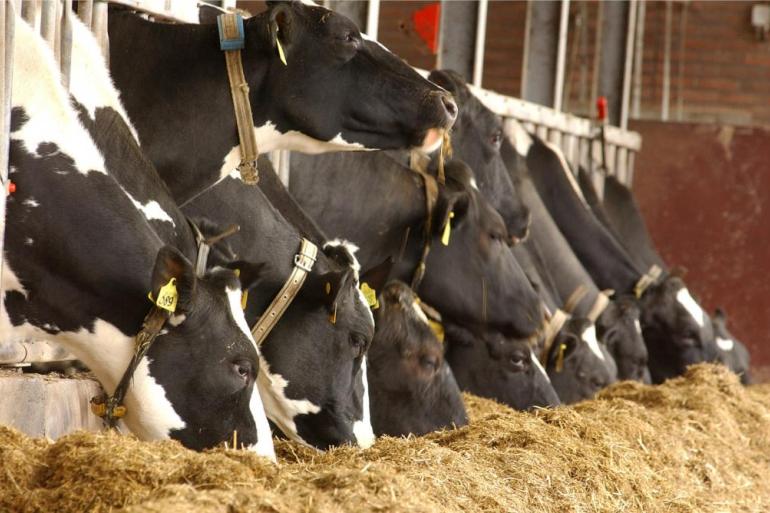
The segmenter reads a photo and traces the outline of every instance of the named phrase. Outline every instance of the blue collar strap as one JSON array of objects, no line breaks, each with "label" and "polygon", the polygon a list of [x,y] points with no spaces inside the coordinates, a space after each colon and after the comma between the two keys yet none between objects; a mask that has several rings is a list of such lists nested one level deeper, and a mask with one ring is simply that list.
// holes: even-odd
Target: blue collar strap
[{"label": "blue collar strap", "polygon": [[229,51],[242,50],[245,46],[245,40],[243,18],[240,14],[229,13],[227,14],[222,14],[217,17],[217,22],[219,35],[220,47],[221,51]]}]

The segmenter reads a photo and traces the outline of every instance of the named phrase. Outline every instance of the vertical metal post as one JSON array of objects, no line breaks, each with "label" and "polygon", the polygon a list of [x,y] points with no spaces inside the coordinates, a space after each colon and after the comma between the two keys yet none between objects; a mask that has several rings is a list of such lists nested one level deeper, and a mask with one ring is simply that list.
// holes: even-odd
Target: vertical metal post
[{"label": "vertical metal post", "polygon": [[473,84],[478,87],[482,86],[484,62],[486,31],[488,11],[488,0],[479,0],[478,6],[476,30],[475,48],[473,66]]},{"label": "vertical metal post", "polygon": [[561,0],[561,7],[559,23],[559,30],[554,86],[554,91],[553,108],[558,111],[562,111],[566,58],[567,44],[569,17],[570,0]]},{"label": "vertical metal post", "polygon": [[671,67],[671,39],[673,6],[671,0],[667,0],[666,5],[665,21],[664,48],[663,86],[662,95],[661,116],[661,120],[666,121],[669,119],[670,89]]},{"label": "vertical metal post", "polygon": [[620,129],[627,130],[630,104],[631,78],[631,74],[633,66],[634,45],[637,16],[637,0],[630,0],[628,12],[628,21],[626,37],[625,57],[623,67],[622,95],[620,106]]},{"label": "vertical metal post", "polygon": [[58,0],[43,0],[41,8],[41,35],[52,48],[56,47],[55,46],[57,20],[56,13]]},{"label": "vertical metal post", "polygon": [[527,22],[525,40],[525,50],[523,62],[521,93],[522,98],[549,107],[554,106],[555,78],[557,66],[558,31],[560,14],[560,3],[532,0],[528,3]]},{"label": "vertical metal post", "polygon": [[457,71],[468,81],[472,80],[474,68],[474,46],[476,39],[475,33],[477,24],[476,19],[479,10],[476,2],[465,0],[458,0],[454,1],[442,0],[441,7],[439,38],[439,45],[437,67],[444,69],[451,69]]},{"label": "vertical metal post", "polygon": [[81,21],[90,29],[92,25],[93,10],[93,6],[94,0],[78,0],[78,10],[77,14]]},{"label": "vertical metal post", "polygon": [[38,26],[40,10],[41,3],[40,0],[25,0],[21,6],[22,18],[30,25],[37,28]]},{"label": "vertical metal post", "polygon": [[627,63],[626,46],[630,4],[628,0],[601,3],[600,7],[603,11],[603,37],[600,49],[601,56],[598,94],[607,98],[608,112],[608,120],[612,125],[619,126],[621,117],[622,105],[624,71]]},{"label": "vertical metal post", "polygon": [[108,29],[107,23],[108,19],[108,6],[106,2],[100,1],[96,1],[93,6],[92,27],[92,31],[101,48],[107,64],[109,64],[109,52]]},{"label": "vertical metal post", "polygon": [[641,115],[642,79],[643,63],[644,31],[646,12],[646,0],[637,2],[638,9],[636,31],[635,35],[636,39],[635,46],[633,86],[632,105],[632,116],[638,119]]},{"label": "vertical metal post", "polygon": [[380,6],[380,0],[369,0],[368,5],[366,25],[366,34],[373,39],[377,39],[378,37],[379,16]]},{"label": "vertical metal post", "polygon": [[[5,212],[8,178],[10,131],[11,100],[12,90],[14,51],[15,10],[10,1],[0,0],[0,41],[4,41],[0,53],[0,197],[0,255],[3,254],[4,235],[6,225]],[[0,283],[2,278],[2,264],[0,259]],[[0,309],[3,302],[3,295],[0,293]]]},{"label": "vertical metal post", "polygon": [[63,5],[61,25],[60,62],[60,66],[62,77],[62,82],[65,88],[69,89],[70,73],[71,68],[72,36],[72,23],[71,19],[72,13],[72,6],[70,0],[64,0]]}]

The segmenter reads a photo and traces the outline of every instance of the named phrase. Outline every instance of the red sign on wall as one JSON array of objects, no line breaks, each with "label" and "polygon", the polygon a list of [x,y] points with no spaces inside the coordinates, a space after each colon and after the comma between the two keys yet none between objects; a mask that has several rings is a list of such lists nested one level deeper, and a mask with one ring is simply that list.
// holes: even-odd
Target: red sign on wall
[{"label": "red sign on wall", "polygon": [[436,2],[413,12],[412,19],[416,33],[423,40],[434,55],[437,53],[439,40],[440,10],[440,3]]}]

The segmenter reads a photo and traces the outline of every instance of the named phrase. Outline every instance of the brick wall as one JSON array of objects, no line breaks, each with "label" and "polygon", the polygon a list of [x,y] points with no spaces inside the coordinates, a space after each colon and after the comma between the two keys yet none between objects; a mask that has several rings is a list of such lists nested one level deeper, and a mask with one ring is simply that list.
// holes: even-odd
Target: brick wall
[{"label": "brick wall", "polygon": [[[670,108],[670,119],[686,121],[714,121],[745,125],[770,125],[770,41],[758,42],[750,24],[751,7],[755,2],[730,1],[718,2],[696,0],[689,2],[674,2],[672,24]],[[484,86],[506,94],[517,95],[520,89],[526,2],[490,1],[485,57]],[[567,82],[565,89],[570,96],[565,102],[566,110],[585,114],[592,104],[591,95],[598,3],[577,0],[570,3],[571,19],[568,47]],[[656,119],[660,117],[663,80],[665,17],[665,1],[649,1],[646,6],[641,113],[641,118]],[[412,30],[411,13],[431,2],[383,1],[380,14],[381,40],[410,63],[423,67],[435,65],[435,58]],[[581,32],[579,22],[586,28]]]}]

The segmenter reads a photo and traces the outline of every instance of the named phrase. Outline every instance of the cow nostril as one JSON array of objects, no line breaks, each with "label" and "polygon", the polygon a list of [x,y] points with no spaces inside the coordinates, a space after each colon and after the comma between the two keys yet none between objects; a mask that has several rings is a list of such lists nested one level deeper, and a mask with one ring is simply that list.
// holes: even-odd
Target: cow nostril
[{"label": "cow nostril", "polygon": [[449,95],[442,95],[441,100],[450,119],[455,120],[457,116],[458,112],[458,108],[456,103],[453,98]]}]

